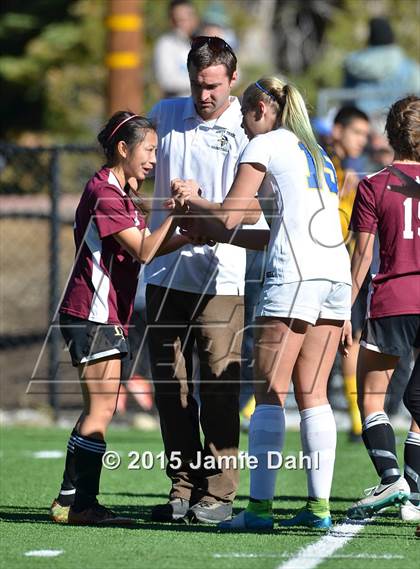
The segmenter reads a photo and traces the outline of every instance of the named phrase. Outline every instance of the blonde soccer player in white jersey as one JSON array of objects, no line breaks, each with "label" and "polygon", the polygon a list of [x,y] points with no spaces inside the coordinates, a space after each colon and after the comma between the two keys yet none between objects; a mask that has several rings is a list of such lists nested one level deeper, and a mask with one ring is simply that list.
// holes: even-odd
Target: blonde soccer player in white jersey
[{"label": "blonde soccer player in white jersey", "polygon": [[[342,241],[339,218],[337,181],[333,165],[315,139],[304,102],[298,90],[291,85],[273,77],[261,79],[247,88],[242,101],[243,125],[250,140],[241,157],[237,174],[229,193],[221,205],[177,191],[174,199],[188,200],[191,211],[200,211],[208,217],[217,217],[222,230],[213,236],[247,248],[262,249],[268,245],[265,279],[257,311],[255,342],[256,371],[255,376],[256,409],[251,419],[249,435],[249,454],[258,458],[258,468],[251,470],[250,497],[247,508],[231,520],[219,524],[220,529],[268,529],[273,527],[272,503],[275,491],[277,468],[270,468],[270,458],[282,451],[285,432],[285,402],[291,379],[301,418],[300,428],[303,453],[312,460],[312,468],[307,468],[308,499],[305,507],[292,518],[281,522],[285,526],[301,525],[328,529],[332,525],[329,503],[336,448],[336,427],[333,414],[327,398],[327,381],[340,342],[344,321],[350,319],[351,283],[349,257]],[[272,220],[270,230],[242,230],[237,228],[245,212],[250,209],[264,179],[264,186],[269,184],[275,197],[277,212]],[[205,224],[200,221],[199,230],[202,235]]]}]

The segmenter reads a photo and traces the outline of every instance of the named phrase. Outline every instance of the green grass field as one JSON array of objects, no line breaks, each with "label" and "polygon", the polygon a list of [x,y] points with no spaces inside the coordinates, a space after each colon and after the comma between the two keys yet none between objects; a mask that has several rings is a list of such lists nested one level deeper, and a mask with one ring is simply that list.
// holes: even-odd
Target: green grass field
[{"label": "green grass field", "polygon": [[[400,522],[396,510],[388,511],[366,526],[343,546],[317,566],[315,560],[306,558],[303,565],[291,563],[297,551],[320,540],[324,534],[318,530],[296,529],[281,529],[276,525],[273,532],[261,534],[244,533],[234,534],[218,533],[213,527],[157,524],[150,521],[150,512],[152,505],[166,500],[167,483],[165,475],[158,467],[153,470],[127,470],[129,450],[161,452],[160,433],[144,433],[132,430],[110,429],[107,448],[122,454],[122,465],[115,471],[104,470],[101,483],[101,501],[122,514],[128,514],[139,520],[133,528],[100,528],[61,526],[53,525],[48,518],[48,506],[56,494],[63,468],[63,458],[35,458],[33,452],[65,449],[68,431],[60,429],[16,428],[3,429],[1,437],[1,566],[9,568],[21,567],[52,568],[127,568],[148,567],[175,569],[195,568],[224,569],[278,568],[287,563],[289,568],[314,567],[346,569],[382,567],[392,569],[419,569],[420,540],[414,537],[415,525]],[[332,509],[334,521],[338,524],[344,520],[346,508],[367,487],[375,484],[375,474],[362,445],[346,443],[345,434],[341,434],[338,448],[335,479],[332,494]],[[304,472],[282,470],[279,475],[275,505],[276,518],[288,516],[303,505],[306,489]],[[248,472],[241,473],[241,485],[235,505],[237,511],[245,505],[248,488]],[[298,433],[288,432],[285,454],[296,454],[300,448]],[[29,557],[24,553],[34,550],[61,550],[61,554],[53,558]],[[242,435],[241,448],[246,450],[247,438]]]}]

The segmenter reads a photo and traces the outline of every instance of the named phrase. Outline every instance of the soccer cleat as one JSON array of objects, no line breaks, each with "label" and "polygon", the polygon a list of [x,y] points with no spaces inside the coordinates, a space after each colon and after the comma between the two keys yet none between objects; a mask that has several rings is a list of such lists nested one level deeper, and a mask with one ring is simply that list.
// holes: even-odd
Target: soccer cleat
[{"label": "soccer cleat", "polygon": [[185,522],[190,523],[199,523],[216,524],[231,519],[232,515],[232,503],[209,502],[202,500],[191,507],[188,511],[184,519]]},{"label": "soccer cleat", "polygon": [[152,521],[161,522],[172,522],[177,521],[183,518],[187,513],[189,509],[189,501],[185,499],[181,498],[173,498],[167,503],[154,506],[152,509],[151,517]]},{"label": "soccer cleat", "polygon": [[375,487],[365,490],[365,497],[354,503],[349,509],[347,514],[350,519],[363,519],[372,516],[384,508],[394,505],[401,505],[406,503],[409,497],[410,489],[405,479],[401,476],[398,480],[390,484],[380,484]]},{"label": "soccer cleat", "polygon": [[110,525],[130,525],[135,524],[135,520],[117,515],[108,508],[97,503],[92,506],[80,512],[74,511],[73,507],[70,507],[68,517],[68,523],[72,525],[101,525],[105,526]]},{"label": "soccer cleat", "polygon": [[274,521],[272,516],[266,517],[259,516],[252,512],[244,510],[230,520],[224,521],[218,524],[218,529],[221,530],[233,531],[248,530],[255,531],[272,530],[274,525]]},{"label": "soccer cleat", "polygon": [[323,517],[318,516],[310,511],[306,508],[302,508],[293,518],[280,521],[280,526],[285,527],[302,526],[311,528],[326,529],[330,528],[332,525],[332,520],[330,515]]},{"label": "soccer cleat", "polygon": [[406,503],[400,506],[400,518],[404,521],[420,521],[420,505],[416,506],[412,502],[408,501]]},{"label": "soccer cleat", "polygon": [[53,522],[57,523],[68,524],[68,518],[70,506],[64,506],[59,503],[55,498],[50,507],[50,518]]}]

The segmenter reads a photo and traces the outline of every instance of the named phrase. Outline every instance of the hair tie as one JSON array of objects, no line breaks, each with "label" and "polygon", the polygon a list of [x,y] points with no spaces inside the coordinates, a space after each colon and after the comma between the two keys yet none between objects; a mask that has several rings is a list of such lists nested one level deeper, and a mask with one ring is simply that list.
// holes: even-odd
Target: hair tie
[{"label": "hair tie", "polygon": [[114,129],[111,133],[106,142],[108,143],[114,135],[120,128],[123,125],[130,120],[136,117],[139,117],[139,115],[135,114],[133,114],[119,123]]}]

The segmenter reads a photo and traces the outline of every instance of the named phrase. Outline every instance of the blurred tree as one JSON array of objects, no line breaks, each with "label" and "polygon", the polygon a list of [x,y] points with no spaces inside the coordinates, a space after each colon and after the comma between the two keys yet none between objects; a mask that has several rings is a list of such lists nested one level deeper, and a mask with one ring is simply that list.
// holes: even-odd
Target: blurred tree
[{"label": "blurred tree", "polygon": [[[0,84],[2,103],[0,111],[0,138],[21,140],[32,143],[70,141],[91,142],[104,119],[105,107],[106,70],[104,66],[106,30],[104,25],[107,9],[107,0],[2,0],[0,7]],[[158,90],[154,82],[153,71],[150,64],[153,44],[158,36],[168,28],[168,0],[145,0],[144,5],[144,22],[145,46],[143,55],[144,61],[144,112],[150,109],[158,97]],[[246,18],[241,9],[241,1],[236,2],[224,1],[235,28],[240,30],[244,25]],[[202,12],[208,4],[207,0],[195,0],[198,11]]]},{"label": "blurred tree", "polygon": [[98,121],[102,121],[103,90],[105,71],[102,64],[105,29],[102,23],[106,3],[87,0],[3,0],[0,9],[0,67],[0,89],[2,93],[2,105],[0,111],[0,136],[16,138],[19,133],[26,131],[46,131],[52,134],[55,140],[91,137],[92,131],[97,130]]},{"label": "blurred tree", "polygon": [[[104,64],[106,29],[104,25],[108,0],[2,0],[0,7],[0,88],[3,97],[0,112],[0,138],[22,140],[22,133],[35,132],[35,142],[83,141],[92,142],[104,118],[106,70]],[[271,31],[277,43],[277,73],[284,73],[304,91],[310,103],[314,106],[319,88],[340,86],[342,81],[342,64],[347,52],[365,46],[367,20],[374,15],[388,15],[395,30],[398,43],[413,57],[418,57],[420,45],[418,32],[419,0],[260,0],[276,3],[276,14]],[[168,28],[168,0],[144,0],[144,29],[145,41],[143,57],[144,65],[144,112],[148,111],[159,96],[151,64],[152,47],[157,38]],[[258,0],[223,0],[224,5],[239,39],[248,26],[260,26],[258,18],[252,17],[249,7]],[[240,60],[242,86],[267,71],[266,56],[263,49],[255,44],[255,50],[261,52],[261,64],[249,67],[246,60]],[[204,13],[211,0],[193,0],[200,14]]]}]

